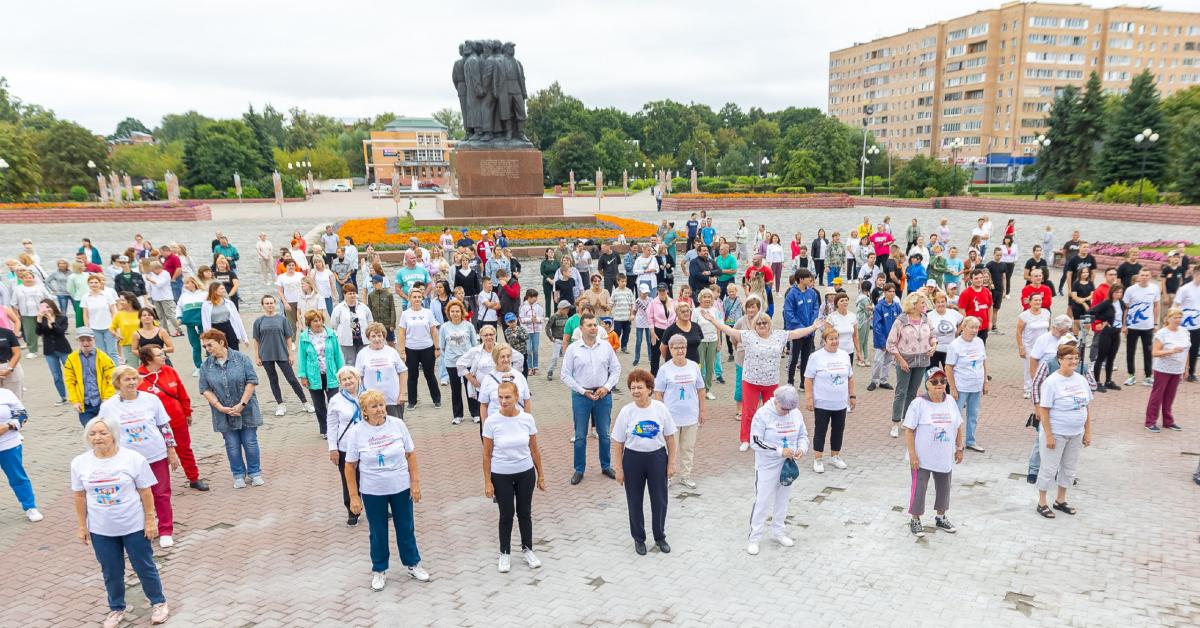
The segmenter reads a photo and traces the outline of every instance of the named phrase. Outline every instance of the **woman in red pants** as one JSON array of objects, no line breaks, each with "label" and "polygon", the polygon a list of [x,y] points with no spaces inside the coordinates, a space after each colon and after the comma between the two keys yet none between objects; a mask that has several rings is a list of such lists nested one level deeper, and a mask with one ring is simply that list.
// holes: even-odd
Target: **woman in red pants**
[{"label": "woman in red pants", "polygon": [[176,370],[166,364],[166,356],[162,347],[155,345],[143,345],[139,352],[139,357],[142,364],[138,371],[143,377],[137,389],[156,395],[162,403],[170,419],[170,426],[175,439],[175,450],[186,475],[190,487],[200,491],[208,491],[209,487],[205,481],[199,477],[199,472],[191,445],[189,426],[191,422],[192,410],[189,395]]}]

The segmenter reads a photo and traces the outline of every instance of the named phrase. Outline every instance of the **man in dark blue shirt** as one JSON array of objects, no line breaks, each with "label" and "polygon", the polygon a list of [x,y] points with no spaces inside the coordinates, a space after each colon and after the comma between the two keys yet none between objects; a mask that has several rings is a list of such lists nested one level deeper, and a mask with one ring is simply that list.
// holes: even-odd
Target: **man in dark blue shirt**
[{"label": "man in dark blue shirt", "polygon": [[[791,285],[786,294],[784,306],[784,326],[787,331],[810,326],[817,320],[820,307],[820,293],[813,287],[814,277],[809,270],[801,268],[793,275]],[[802,375],[805,372],[809,356],[814,350],[814,333],[803,338],[792,340],[787,379],[789,385],[794,385],[797,362],[799,360]],[[799,388],[803,389],[803,376]]]},{"label": "man in dark blue shirt", "polygon": [[700,224],[696,217],[696,213],[692,213],[686,223],[686,231],[687,235],[686,250],[692,250],[696,238],[698,233],[699,225]]}]

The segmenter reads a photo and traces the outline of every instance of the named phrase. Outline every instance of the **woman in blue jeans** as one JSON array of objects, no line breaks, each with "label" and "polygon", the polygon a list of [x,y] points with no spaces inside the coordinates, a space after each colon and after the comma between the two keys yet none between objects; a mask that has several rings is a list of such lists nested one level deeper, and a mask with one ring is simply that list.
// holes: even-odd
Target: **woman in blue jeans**
[{"label": "woman in blue jeans", "polygon": [[988,392],[987,376],[986,347],[978,335],[982,321],[976,317],[968,315],[962,322],[960,335],[952,341],[948,347],[945,361],[949,386],[949,393],[957,402],[965,418],[965,448],[982,454],[985,450],[976,443],[975,433],[979,417],[981,397]]},{"label": "woman in blue jeans", "polygon": [[70,467],[71,483],[78,526],[77,537],[82,544],[91,544],[102,571],[110,611],[103,623],[104,628],[117,628],[125,618],[125,555],[140,580],[144,592],[152,605],[151,620],[154,625],[167,621],[169,611],[150,541],[157,533],[157,521],[151,489],[157,480],[145,458],[134,450],[120,446],[118,435],[121,430],[116,417],[95,417],[84,428],[84,439],[91,449],[73,458]]},{"label": "woman in blue jeans", "polygon": [[60,399],[56,406],[68,403],[63,375],[63,366],[72,349],[66,337],[69,322],[67,317],[60,309],[54,299],[43,299],[36,320],[36,334],[41,337],[44,356]]},{"label": "woman in blue jeans", "polygon": [[350,509],[355,516],[365,510],[369,526],[370,554],[372,565],[371,590],[378,591],[385,587],[390,555],[388,520],[390,515],[396,531],[400,559],[411,577],[421,582],[429,581],[429,573],[420,566],[420,555],[416,544],[413,506],[421,497],[419,473],[413,440],[403,421],[387,414],[386,399],[382,392],[370,390],[358,397],[363,419],[351,426],[344,440],[346,453],[343,473],[351,500]]},{"label": "woman in blue jeans", "polygon": [[26,517],[32,522],[42,521],[43,515],[37,510],[34,490],[23,465],[23,436],[19,433],[25,422],[26,410],[22,403],[12,391],[0,387],[0,466]]},{"label": "woman in blue jeans", "polygon": [[222,435],[234,480],[234,489],[246,488],[247,480],[254,486],[265,485],[260,466],[260,452],[256,429],[263,423],[255,392],[258,381],[253,361],[243,353],[228,348],[225,334],[219,330],[211,329],[200,335],[201,343],[208,355],[200,369],[199,390],[212,407],[213,430]]}]

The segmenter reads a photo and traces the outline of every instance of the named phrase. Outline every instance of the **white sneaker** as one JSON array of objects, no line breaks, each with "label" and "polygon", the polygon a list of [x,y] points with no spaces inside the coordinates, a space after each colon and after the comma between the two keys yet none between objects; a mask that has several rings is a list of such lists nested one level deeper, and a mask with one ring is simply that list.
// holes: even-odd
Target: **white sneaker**
[{"label": "white sneaker", "polygon": [[839,469],[847,469],[847,464],[838,456],[830,456],[829,462],[835,467]]},{"label": "white sneaker", "polygon": [[234,489],[242,489],[246,488],[246,481],[244,477],[239,477],[234,479],[233,484]]},{"label": "white sneaker", "polygon": [[1123,386],[1131,386],[1136,385],[1136,376],[1130,375],[1124,382]]},{"label": "white sneaker", "polygon": [[27,510],[25,514],[30,522],[38,522],[43,521],[44,517],[37,508],[32,508]]},{"label": "white sneaker", "polygon": [[708,400],[713,401],[717,399],[717,398],[714,394],[710,392],[706,392],[705,397]]},{"label": "white sneaker", "polygon": [[380,591],[385,587],[386,581],[386,572],[373,572],[371,580],[371,589],[374,591]]},{"label": "white sneaker", "polygon": [[30,359],[36,359],[39,355],[35,352],[29,352],[25,354],[26,357]]},{"label": "white sneaker", "polygon": [[791,547],[795,544],[794,540],[787,536],[782,534],[778,534],[773,536],[773,540],[781,545],[785,547]]},{"label": "white sneaker", "polygon": [[1026,390],[1024,391],[1023,392],[1023,399],[1030,399],[1031,395],[1030,391]]},{"label": "white sneaker", "polygon": [[200,370],[198,369],[194,369],[192,373],[192,377],[194,378],[198,378],[200,374]]},{"label": "white sneaker", "polygon": [[682,485],[690,489],[695,489],[697,486],[695,482],[690,478],[684,478],[679,481]]},{"label": "white sneaker", "polygon": [[251,485],[257,487],[265,485],[265,479],[260,475],[254,475],[251,480]]},{"label": "white sneaker", "polygon": [[461,424],[462,420],[463,420],[462,417],[454,417],[452,420],[452,425],[457,425]]},{"label": "white sneaker", "polygon": [[1155,379],[1151,376],[1144,379],[1143,384],[1145,386],[1153,386],[1154,380]]},{"label": "white sneaker", "polygon": [[500,553],[498,561],[498,571],[501,573],[508,573],[511,567],[510,562],[510,555],[508,554]]},{"label": "white sneaker", "polygon": [[748,554],[753,555],[758,555],[760,549],[758,542],[750,542],[747,546],[746,550]]},{"label": "white sneaker", "polygon": [[739,447],[739,451],[744,452],[748,450],[749,448],[749,443],[747,442],[742,442]]},{"label": "white sneaker", "polygon": [[541,562],[531,549],[525,549],[523,552],[524,560],[531,569],[536,569],[540,568],[542,564]]},{"label": "white sneaker", "polygon": [[174,543],[172,535],[164,535],[160,536],[159,543],[160,547],[164,548],[168,548],[173,547]]},{"label": "white sneaker", "polygon": [[893,438],[898,438],[899,434],[899,428],[897,424],[893,424],[890,430],[890,436]]},{"label": "white sneaker", "polygon": [[287,413],[286,405],[282,404],[278,404],[275,412],[275,416],[285,416]]},{"label": "white sneaker", "polygon": [[813,471],[819,474],[824,472],[824,466],[822,460],[818,458],[814,460],[813,465]]},{"label": "white sneaker", "polygon": [[311,401],[304,404],[304,408],[306,412],[312,414],[316,412],[315,407]]},{"label": "white sneaker", "polygon": [[430,577],[427,571],[419,565],[408,567],[407,570],[410,576],[421,582],[425,582],[429,581]]},{"label": "white sneaker", "polygon": [[473,423],[477,424],[480,423],[480,417],[476,416],[472,416],[471,418],[473,422]]}]

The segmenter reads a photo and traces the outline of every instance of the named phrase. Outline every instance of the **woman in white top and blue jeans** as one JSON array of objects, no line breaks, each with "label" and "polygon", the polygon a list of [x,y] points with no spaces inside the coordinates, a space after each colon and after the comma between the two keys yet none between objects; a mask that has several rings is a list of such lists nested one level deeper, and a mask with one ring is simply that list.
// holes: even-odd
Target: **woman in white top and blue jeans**
[{"label": "woman in white top and blue jeans", "polygon": [[338,469],[342,487],[343,501],[348,515],[347,526],[357,526],[360,516],[350,510],[350,494],[345,475],[346,435],[350,428],[362,419],[362,413],[358,401],[361,382],[357,369],[352,366],[343,366],[337,373],[339,388],[338,393],[329,398],[327,405],[327,435],[329,456],[330,460]]},{"label": "woman in white top and blue jeans", "polygon": [[531,569],[540,567],[541,563],[532,550],[533,541],[531,508],[534,488],[545,491],[545,482],[534,417],[517,406],[519,391],[516,384],[507,381],[500,384],[494,395],[498,399],[499,411],[492,414],[483,427],[483,468],[485,496],[494,498],[499,507],[499,531],[500,553],[497,570],[506,574],[510,569],[511,537],[514,512],[518,519],[523,557]]}]

